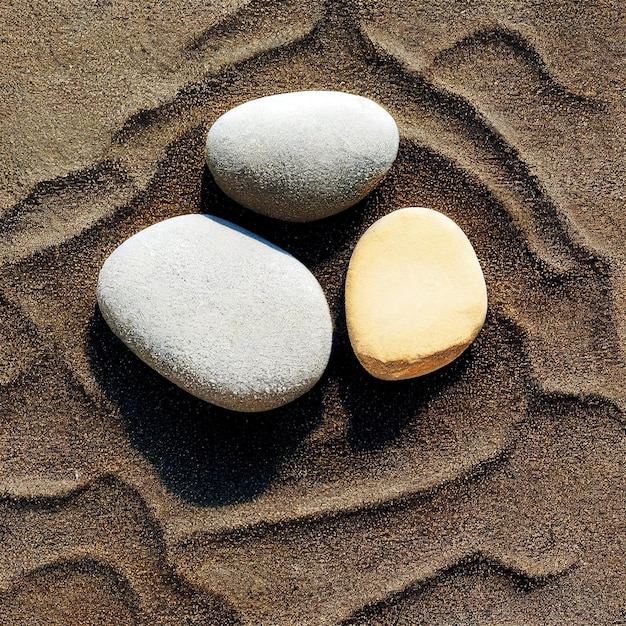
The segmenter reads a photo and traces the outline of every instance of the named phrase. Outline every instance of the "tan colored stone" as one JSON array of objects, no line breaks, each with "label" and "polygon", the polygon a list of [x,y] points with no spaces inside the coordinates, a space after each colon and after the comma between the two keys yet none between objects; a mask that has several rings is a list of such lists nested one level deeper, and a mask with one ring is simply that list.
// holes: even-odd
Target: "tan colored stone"
[{"label": "tan colored stone", "polygon": [[426,208],[411,207],[398,210],[380,219],[368,229],[356,245],[349,266],[346,282],[346,312],[349,335],[356,356],[369,373],[384,380],[401,380],[427,374],[448,364],[460,355],[476,337],[484,322],[487,309],[487,295],[484,277],[473,247],[459,226],[443,214]]}]

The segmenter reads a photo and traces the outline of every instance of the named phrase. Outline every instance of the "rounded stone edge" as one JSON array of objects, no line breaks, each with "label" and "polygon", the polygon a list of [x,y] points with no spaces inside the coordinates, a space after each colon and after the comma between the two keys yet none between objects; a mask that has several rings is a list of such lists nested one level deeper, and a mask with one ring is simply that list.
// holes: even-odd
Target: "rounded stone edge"
[{"label": "rounded stone edge", "polygon": [[[348,310],[347,298],[345,298],[346,314],[346,326],[350,343],[356,358],[364,369],[372,376],[380,380],[389,381],[407,380],[430,374],[443,368],[452,363],[470,347],[480,333],[486,320],[489,304],[486,283],[483,270],[473,245],[461,227],[453,220],[442,212],[426,207],[415,207],[411,206],[394,210],[381,217],[368,227],[358,240],[353,249],[348,267],[344,289],[344,296],[349,291],[350,273],[350,265],[360,241],[375,227],[388,217],[400,211],[428,211],[436,214],[462,234],[469,244],[474,254],[482,277],[485,290],[485,304],[480,323],[476,325],[471,334],[468,342],[454,345],[446,350],[436,353],[427,359],[410,363],[405,360],[397,360],[385,362],[373,356],[368,355],[365,350],[357,350],[355,346],[358,342],[353,338]],[[430,361],[435,360],[435,365],[425,366],[426,360]]]},{"label": "rounded stone edge", "polygon": [[[288,252],[262,237],[230,221],[208,214],[192,214],[171,217],[146,227],[132,235],[117,246],[107,257],[99,270],[96,288],[96,301],[101,314],[112,333],[139,359],[159,375],[187,393],[208,403],[226,410],[242,413],[260,413],[281,408],[300,398],[313,389],[326,372],[332,353],[334,330],[333,317],[325,294],[319,282],[307,266]],[[116,322],[103,296],[102,276],[108,259],[124,244],[134,237],[154,226],[173,219],[177,219],[188,215],[202,215],[224,226],[231,227],[245,235],[250,235],[256,240],[283,254],[287,255],[310,275],[314,281],[324,304],[324,312],[328,324],[327,343],[324,352],[323,363],[316,375],[311,377],[303,386],[293,389],[291,393],[285,393],[279,398],[274,397],[272,402],[267,402],[260,406],[250,407],[235,394],[211,394],[210,391],[204,392],[205,387],[199,382],[195,385],[192,380],[187,384],[183,384],[164,373],[162,367],[157,360],[152,358],[137,346],[136,342],[129,343],[121,337],[125,332]]]},{"label": "rounded stone edge", "polygon": [[[228,197],[247,209],[269,218],[296,223],[303,223],[325,219],[338,214],[356,205],[370,194],[382,181],[386,177],[397,158],[400,142],[400,135],[396,120],[382,105],[368,97],[357,94],[332,90],[305,90],[293,92],[285,92],[252,99],[242,103],[230,109],[218,117],[213,123],[207,132],[204,144],[204,161],[216,184]],[[364,186],[362,191],[343,203],[330,210],[316,212],[299,207],[297,211],[292,212],[286,209],[280,216],[268,208],[249,201],[246,196],[233,189],[214,168],[209,157],[209,139],[211,131],[217,122],[225,116],[254,102],[294,94],[336,94],[366,101],[370,105],[374,105],[388,118],[395,133],[395,146],[392,157],[389,161],[384,171],[373,178],[368,185]]]}]

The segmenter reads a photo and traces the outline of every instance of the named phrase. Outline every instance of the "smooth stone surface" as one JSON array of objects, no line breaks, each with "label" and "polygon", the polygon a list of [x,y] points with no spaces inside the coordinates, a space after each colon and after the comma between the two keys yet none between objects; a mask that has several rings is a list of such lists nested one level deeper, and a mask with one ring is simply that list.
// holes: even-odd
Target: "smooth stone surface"
[{"label": "smooth stone surface", "polygon": [[399,135],[395,121],[385,109],[367,98],[341,92],[325,91],[306,91],[274,95],[250,101],[232,109],[220,117],[209,130],[206,143],[206,161],[215,181],[226,194],[244,206],[264,215],[290,221],[309,221],[333,215],[353,205],[365,197],[379,182],[395,160],[399,144]]},{"label": "smooth stone surface", "polygon": [[261,411],[284,405],[308,391],[322,375],[329,359],[332,340],[332,322],[326,299],[318,282],[306,267],[286,252],[249,232],[226,221],[211,216],[194,214],[171,218],[141,231],[119,246],[104,263],[99,276],[97,296],[102,315],[116,335],[138,356],[165,377],[194,395],[224,408],[241,411]]},{"label": "smooth stone surface", "polygon": [[346,312],[349,335],[355,354],[367,371],[375,377],[387,380],[401,380],[427,374],[448,364],[460,355],[476,337],[484,322],[487,309],[487,291],[481,267],[471,244],[461,229],[445,215],[430,209],[412,207],[394,211],[374,223],[357,243],[350,262],[346,282]]}]

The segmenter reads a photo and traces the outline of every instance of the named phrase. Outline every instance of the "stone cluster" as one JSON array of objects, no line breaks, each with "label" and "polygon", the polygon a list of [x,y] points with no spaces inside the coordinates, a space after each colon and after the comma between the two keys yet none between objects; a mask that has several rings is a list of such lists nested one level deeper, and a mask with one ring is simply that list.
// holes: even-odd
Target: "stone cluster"
[{"label": "stone cluster", "polygon": [[[291,255],[245,229],[212,216],[193,214],[168,219],[143,230],[120,245],[106,260],[100,272],[96,296],[103,316],[114,333],[138,356],[165,377],[196,396],[229,410],[262,411],[282,406],[309,391],[322,376],[330,356],[333,332],[331,315],[321,287],[309,270]],[[399,142],[398,129],[392,117],[378,104],[359,96],[336,92],[311,91],[269,96],[240,105],[220,117],[209,130],[206,143],[206,162],[217,184],[227,195],[248,208],[267,216],[292,221],[308,221],[333,215],[359,202],[379,183],[396,158]],[[346,318],[351,343],[359,361],[371,375],[388,381],[425,375],[451,362],[471,344],[485,322],[487,294],[482,270],[469,240],[452,220],[431,209],[411,207],[393,211],[373,224],[355,246],[346,278]]]}]

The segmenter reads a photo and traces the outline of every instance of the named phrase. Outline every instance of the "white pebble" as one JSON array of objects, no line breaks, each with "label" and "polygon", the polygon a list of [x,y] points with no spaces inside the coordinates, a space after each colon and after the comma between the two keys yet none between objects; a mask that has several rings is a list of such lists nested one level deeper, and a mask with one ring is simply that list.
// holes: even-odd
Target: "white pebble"
[{"label": "white pebble", "polygon": [[194,395],[225,408],[242,411],[261,411],[284,405],[308,391],[322,375],[329,359],[332,340],[332,322],[326,299],[318,282],[306,267],[286,252],[246,230],[215,217],[194,214],[172,218],[147,228],[120,245],[104,263],[99,276],[97,296],[102,315],[116,335],[138,356],[168,379]]},{"label": "white pebble", "polygon": [[397,125],[389,113],[373,101],[357,95],[330,91],[306,91],[274,95],[246,102],[222,115],[209,130],[206,143],[206,158],[208,166],[217,184],[226,194],[245,207],[267,216],[298,222],[320,219],[340,212],[361,200],[377,185],[392,165],[397,155],[399,140]]}]

